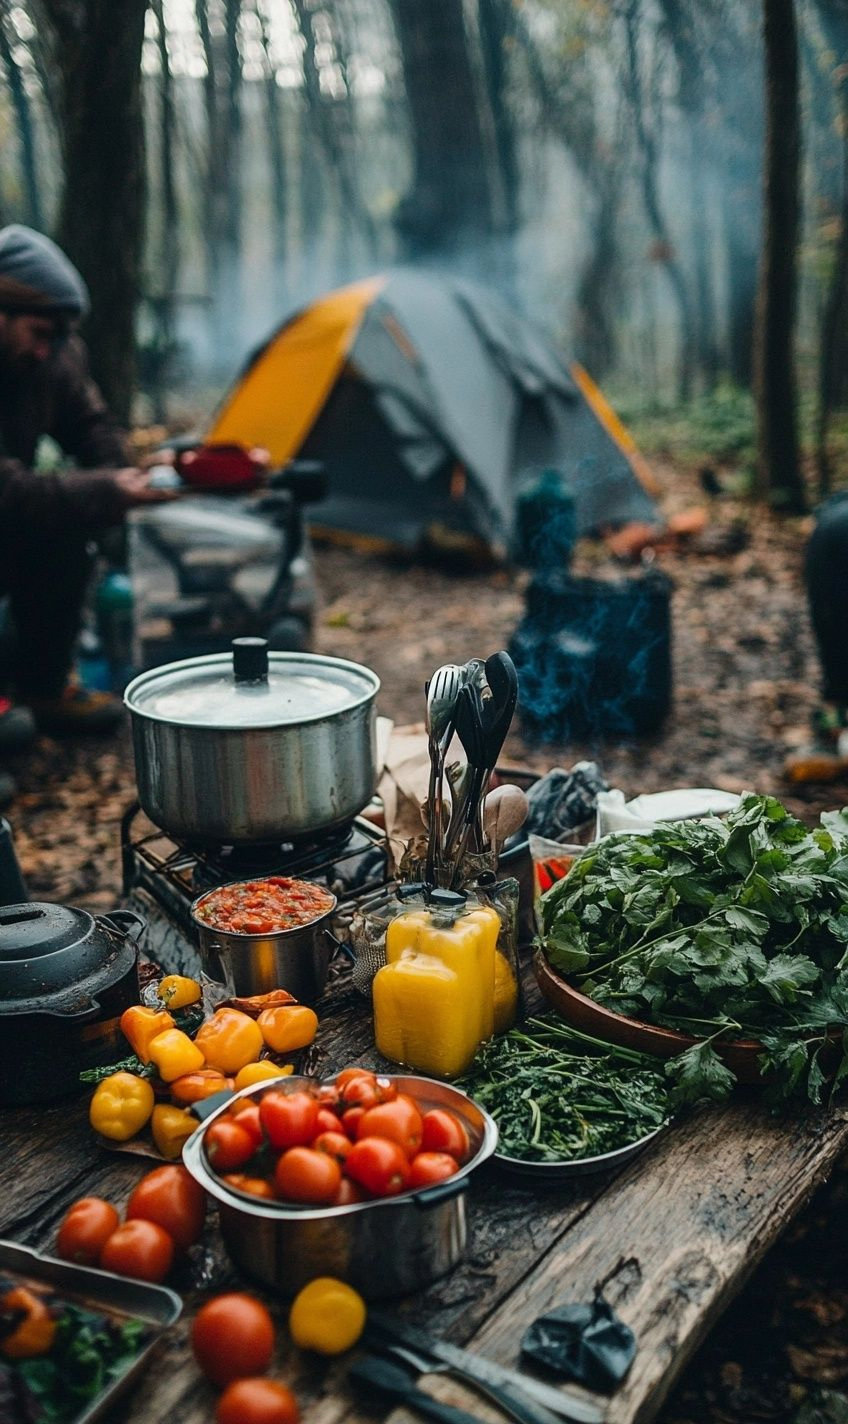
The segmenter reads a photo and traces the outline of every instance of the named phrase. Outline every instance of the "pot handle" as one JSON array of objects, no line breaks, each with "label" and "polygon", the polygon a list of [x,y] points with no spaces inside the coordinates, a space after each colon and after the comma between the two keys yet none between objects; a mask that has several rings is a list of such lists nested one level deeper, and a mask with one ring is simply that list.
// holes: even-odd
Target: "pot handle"
[{"label": "pot handle", "polygon": [[190,1108],[191,1113],[202,1123],[212,1116],[236,1095],[229,1089],[224,1089],[192,1104]]},{"label": "pot handle", "polygon": [[448,1200],[458,1197],[468,1190],[469,1184],[467,1176],[449,1178],[428,1188],[418,1191],[413,1198],[416,1206],[422,1210],[428,1210]]},{"label": "pot handle", "polygon": [[143,917],[130,910],[117,909],[97,917],[101,923],[105,923],[107,927],[117,931],[123,937],[133,943],[137,944],[146,928],[146,922]]}]

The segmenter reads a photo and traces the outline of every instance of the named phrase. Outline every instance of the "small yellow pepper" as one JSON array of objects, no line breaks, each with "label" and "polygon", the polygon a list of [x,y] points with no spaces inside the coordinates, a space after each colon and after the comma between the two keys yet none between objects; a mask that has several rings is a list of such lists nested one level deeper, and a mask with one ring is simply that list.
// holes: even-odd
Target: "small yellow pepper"
[{"label": "small yellow pepper", "polygon": [[250,1063],[239,1070],[235,1078],[235,1089],[238,1091],[259,1082],[289,1075],[293,1073],[293,1064],[278,1065],[266,1060]]},{"label": "small yellow pepper", "polygon": [[157,996],[168,1009],[179,1009],[198,1002],[202,999],[202,987],[197,981],[189,977],[174,974],[167,976],[161,980],[156,989]]},{"label": "small yellow pepper", "polygon": [[288,1322],[291,1338],[300,1348],[313,1350],[325,1355],[336,1355],[353,1347],[361,1336],[366,1322],[366,1305],[362,1297],[349,1285],[335,1278],[319,1277],[304,1286],[291,1304]]},{"label": "small yellow pepper", "polygon": [[280,1053],[293,1052],[306,1047],[313,1042],[318,1028],[318,1017],[311,1008],[300,1005],[287,1005],[268,1009],[261,1012],[257,1021],[265,1043],[272,1051]]},{"label": "small yellow pepper", "polygon": [[264,1046],[262,1033],[256,1022],[247,1015],[235,1009],[223,1007],[217,1010],[200,1028],[195,1039],[196,1046],[203,1052],[208,1065],[226,1074],[234,1074],[247,1064],[257,1060]]},{"label": "small yellow pepper", "polygon": [[167,1104],[159,1104],[152,1111],[151,1129],[154,1142],[161,1155],[169,1160],[175,1160],[180,1157],[183,1145],[199,1125],[197,1119],[187,1110]]},{"label": "small yellow pepper", "polygon": [[153,1009],[138,1004],[124,1011],[120,1020],[121,1029],[139,1059],[146,1064],[150,1061],[149,1046],[152,1039],[166,1030],[175,1027],[175,1023],[170,1013],[163,1009]]},{"label": "small yellow pepper", "polygon": [[156,1036],[148,1045],[149,1058],[155,1065],[161,1078],[168,1083],[204,1066],[205,1060],[202,1050],[180,1029],[170,1028]]},{"label": "small yellow pepper", "polygon": [[92,1097],[89,1110],[89,1120],[95,1131],[112,1140],[125,1141],[134,1136],[150,1118],[154,1108],[154,1091],[147,1079],[122,1071],[109,1076],[98,1085]]},{"label": "small yellow pepper", "polygon": [[0,1338],[0,1354],[10,1359],[27,1359],[47,1353],[52,1347],[56,1332],[57,1325],[46,1303],[25,1287],[16,1287],[6,1292],[0,1299],[0,1315],[7,1314],[15,1316],[24,1311],[23,1316],[10,1332]]}]

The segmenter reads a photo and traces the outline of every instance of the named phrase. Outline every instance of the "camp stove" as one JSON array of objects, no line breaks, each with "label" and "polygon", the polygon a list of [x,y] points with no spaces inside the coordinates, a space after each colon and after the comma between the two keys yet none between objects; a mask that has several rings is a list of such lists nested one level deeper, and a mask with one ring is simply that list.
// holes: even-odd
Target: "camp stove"
[{"label": "camp stove", "polygon": [[389,884],[391,861],[385,830],[359,815],[348,825],[320,837],[294,842],[255,846],[216,845],[212,847],[184,844],[149,821],[136,801],[125,812],[121,824],[123,890],[125,898],[138,889],[146,892],[193,941],[195,932],[190,919],[190,906],[197,897],[223,883],[275,875],[301,878],[323,886],[337,896],[338,906],[332,927],[336,939],[344,943],[354,905]]}]

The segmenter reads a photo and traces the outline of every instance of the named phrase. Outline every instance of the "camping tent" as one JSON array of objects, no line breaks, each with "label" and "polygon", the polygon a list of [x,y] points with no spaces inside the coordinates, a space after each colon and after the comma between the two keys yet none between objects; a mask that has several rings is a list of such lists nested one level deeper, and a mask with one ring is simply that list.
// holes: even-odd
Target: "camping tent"
[{"label": "camping tent", "polygon": [[255,353],[221,405],[207,440],[265,446],[276,465],[297,456],[325,462],[330,491],[318,517],[321,526],[409,546],[417,545],[433,525],[462,530],[503,545],[511,538],[516,491],[546,468],[555,468],[567,479],[576,504],[578,531],[584,533],[609,524],[654,518],[652,475],[600,392],[579,365],[566,366],[545,336],[493,293],[462,280],[401,268],[329,293],[293,316]]}]

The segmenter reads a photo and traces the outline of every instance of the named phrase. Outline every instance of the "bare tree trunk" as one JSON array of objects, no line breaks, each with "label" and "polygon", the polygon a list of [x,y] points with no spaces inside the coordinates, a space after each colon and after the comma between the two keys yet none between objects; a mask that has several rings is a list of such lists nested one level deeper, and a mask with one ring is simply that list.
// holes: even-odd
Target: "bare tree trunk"
[{"label": "bare tree trunk", "polygon": [[156,278],[152,286],[159,288],[150,295],[155,321],[155,351],[150,381],[155,420],[166,420],[165,392],[168,367],[176,345],[177,301],[181,259],[179,210],[174,169],[174,151],[176,139],[176,122],[173,85],[163,0],[152,0],[152,7],[157,23],[157,45],[160,65],[158,102],[159,158],[162,211],[156,262]]},{"label": "bare tree trunk", "polygon": [[835,61],[832,74],[838,102],[842,143],[842,174],[839,235],[823,314],[819,366],[819,406],[816,436],[816,459],[820,496],[825,497],[831,490],[831,468],[828,447],[828,435],[832,412],[848,401],[848,0],[819,0],[819,16],[828,44]]},{"label": "bare tree trunk", "polygon": [[391,8],[401,49],[404,77],[410,115],[413,151],[413,176],[410,188],[398,208],[396,225],[405,254],[412,259],[448,259],[470,270],[496,276],[497,247],[504,237],[495,212],[500,175],[492,172],[491,157],[485,140],[461,0],[391,0]]},{"label": "bare tree trunk", "polygon": [[15,57],[13,48],[16,38],[7,0],[0,2],[0,57],[5,71],[10,94],[16,117],[21,156],[21,170],[26,204],[25,213],[27,222],[39,230],[43,229],[44,221],[38,177],[33,114],[23,75]]},{"label": "bare tree trunk", "polygon": [[798,44],[793,0],[763,0],[766,82],[765,99],[766,119],[764,223],[754,349],[758,439],[758,492],[785,511],[801,512],[805,506],[798,447],[794,342],[797,278],[796,252],[799,229],[800,119],[798,85]]},{"label": "bare tree trunk", "polygon": [[627,86],[631,102],[633,124],[641,160],[642,195],[649,226],[654,237],[654,251],[658,260],[662,262],[674,295],[680,318],[680,359],[677,398],[684,403],[691,398],[695,363],[694,330],[691,307],[685,280],[661,207],[657,172],[659,155],[655,131],[646,118],[645,100],[641,80],[638,49],[638,26],[640,0],[629,0],[624,16],[627,60]]},{"label": "bare tree trunk", "polygon": [[141,65],[146,0],[37,0],[37,10],[46,29],[59,82],[64,175],[57,238],[86,280],[92,296],[92,311],[86,326],[93,373],[119,418],[129,420],[135,377],[134,324],[139,292],[145,209]]},{"label": "bare tree trunk", "polygon": [[270,176],[272,227],[272,271],[271,284],[276,304],[282,309],[287,287],[286,277],[288,258],[288,246],[286,232],[288,208],[288,167],[284,141],[282,108],[272,52],[268,16],[259,0],[256,8],[266,69],[264,88]]}]

